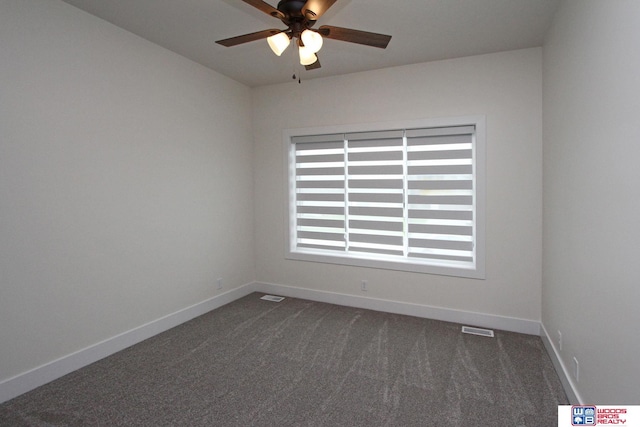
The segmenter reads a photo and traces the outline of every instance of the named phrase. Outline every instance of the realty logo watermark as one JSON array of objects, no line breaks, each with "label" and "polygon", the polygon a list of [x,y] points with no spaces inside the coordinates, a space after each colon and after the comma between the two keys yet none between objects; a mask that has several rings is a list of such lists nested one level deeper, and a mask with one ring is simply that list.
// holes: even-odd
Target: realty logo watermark
[{"label": "realty logo watermark", "polygon": [[572,422],[572,426],[596,426],[596,406],[572,406],[571,410]]},{"label": "realty logo watermark", "polygon": [[627,419],[628,411],[626,407],[621,407],[617,406],[613,407],[597,407],[594,405],[576,405],[571,407],[571,426],[586,426],[609,425],[627,425]]}]

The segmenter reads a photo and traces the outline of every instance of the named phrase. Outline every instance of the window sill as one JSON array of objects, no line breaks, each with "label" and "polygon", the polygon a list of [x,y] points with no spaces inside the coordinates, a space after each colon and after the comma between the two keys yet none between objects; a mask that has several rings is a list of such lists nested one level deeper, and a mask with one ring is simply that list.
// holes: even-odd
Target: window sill
[{"label": "window sill", "polygon": [[444,261],[436,263],[431,260],[427,263],[421,263],[410,260],[391,257],[388,259],[381,259],[379,253],[369,259],[365,254],[356,256],[347,254],[338,256],[321,253],[312,250],[308,251],[299,250],[295,252],[287,252],[285,259],[292,260],[362,267],[428,274],[440,275],[485,280],[484,269],[479,265],[473,266],[466,263],[460,263],[453,261]]}]

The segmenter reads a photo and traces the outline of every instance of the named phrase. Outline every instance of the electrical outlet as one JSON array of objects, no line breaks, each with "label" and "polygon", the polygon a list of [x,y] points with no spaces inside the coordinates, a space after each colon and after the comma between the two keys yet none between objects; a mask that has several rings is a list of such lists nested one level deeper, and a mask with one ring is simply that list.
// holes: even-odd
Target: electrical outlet
[{"label": "electrical outlet", "polygon": [[576,380],[576,382],[579,382],[579,363],[576,357],[573,357],[574,365],[574,376]]},{"label": "electrical outlet", "polygon": [[365,293],[368,289],[368,282],[366,280],[362,280],[361,283],[361,291],[365,291]]},{"label": "electrical outlet", "polygon": [[222,278],[218,278],[217,281],[217,289],[219,290],[223,288],[223,280]]},{"label": "electrical outlet", "polygon": [[562,351],[563,343],[562,338],[562,334],[560,330],[557,331],[558,339],[558,350],[561,351]]}]

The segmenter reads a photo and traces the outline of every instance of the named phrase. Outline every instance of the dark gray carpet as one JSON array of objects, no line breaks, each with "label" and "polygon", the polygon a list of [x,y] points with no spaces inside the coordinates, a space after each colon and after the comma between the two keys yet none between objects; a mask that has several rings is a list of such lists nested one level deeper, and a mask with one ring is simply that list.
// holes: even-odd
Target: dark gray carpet
[{"label": "dark gray carpet", "polygon": [[496,338],[489,338],[462,334],[456,324],[288,298],[278,304],[260,300],[261,294],[252,294],[19,397],[0,406],[0,426],[445,426],[557,426],[557,405],[568,403],[555,371],[539,337],[496,331]]}]

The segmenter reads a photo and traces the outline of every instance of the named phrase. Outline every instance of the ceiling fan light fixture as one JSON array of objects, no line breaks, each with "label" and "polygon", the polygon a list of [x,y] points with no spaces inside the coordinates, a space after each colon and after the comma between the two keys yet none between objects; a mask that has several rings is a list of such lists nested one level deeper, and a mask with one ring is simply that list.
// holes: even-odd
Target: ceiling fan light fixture
[{"label": "ceiling fan light fixture", "polygon": [[281,32],[267,38],[268,44],[271,49],[277,56],[281,56],[282,53],[286,50],[290,43],[289,36],[285,32]]},{"label": "ceiling fan light fixture", "polygon": [[301,38],[303,43],[305,47],[309,48],[313,53],[317,53],[321,49],[323,44],[323,40],[322,36],[318,33],[312,30],[306,29],[301,34]]},{"label": "ceiling fan light fixture", "polygon": [[300,46],[299,48],[300,64],[305,66],[310,65],[316,62],[317,61],[317,57],[313,51],[309,48],[306,46]]}]

